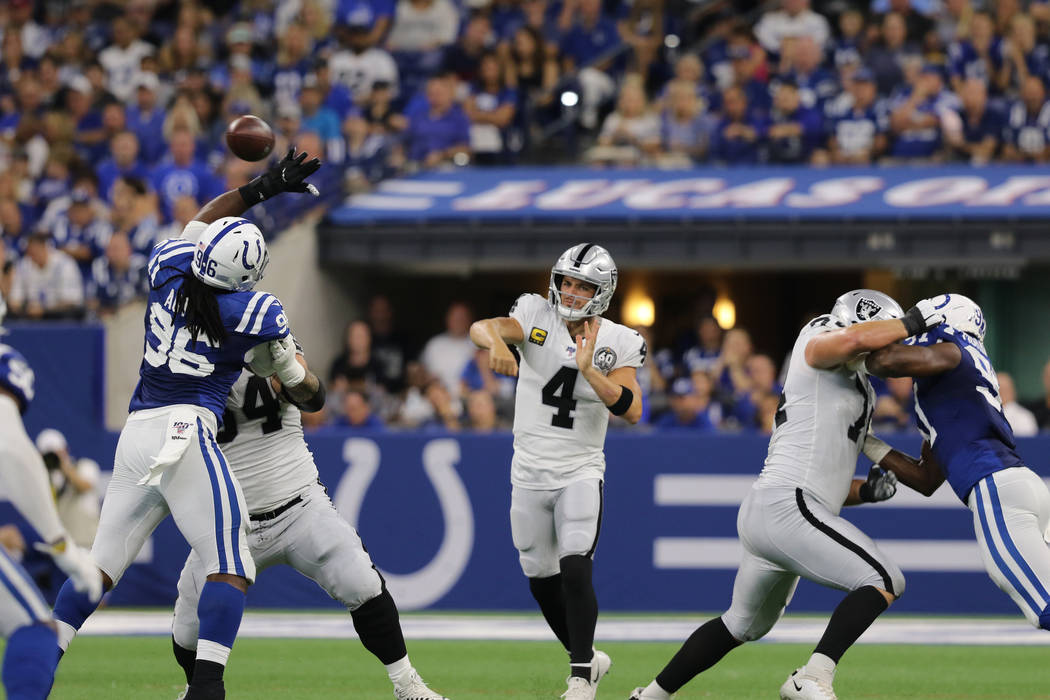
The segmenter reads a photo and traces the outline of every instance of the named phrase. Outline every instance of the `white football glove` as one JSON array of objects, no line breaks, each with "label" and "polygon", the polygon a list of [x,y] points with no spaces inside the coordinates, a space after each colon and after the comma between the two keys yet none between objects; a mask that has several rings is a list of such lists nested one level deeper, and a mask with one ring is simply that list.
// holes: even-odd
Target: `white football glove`
[{"label": "white football glove", "polygon": [[945,322],[945,315],[936,308],[938,298],[933,298],[922,300],[908,310],[902,320],[910,336],[918,335]]},{"label": "white football glove", "polygon": [[69,578],[77,591],[87,594],[92,603],[98,601],[103,593],[103,583],[101,573],[89,551],[78,546],[67,537],[53,544],[49,544],[40,542],[35,544],[34,548],[52,557],[56,564]]},{"label": "white football glove", "polygon": [[866,482],[859,487],[859,496],[863,502],[877,502],[886,500],[895,495],[898,481],[895,474],[878,466],[873,466],[870,471]]},{"label": "white football glove", "polygon": [[274,370],[278,378],[284,386],[292,387],[301,383],[306,378],[306,370],[298,361],[296,357],[297,353],[295,342],[291,335],[269,342],[269,348],[272,359]]},{"label": "white football glove", "polygon": [[254,374],[260,377],[267,378],[271,376],[276,372],[269,346],[269,342],[254,347],[246,353],[245,360]]}]

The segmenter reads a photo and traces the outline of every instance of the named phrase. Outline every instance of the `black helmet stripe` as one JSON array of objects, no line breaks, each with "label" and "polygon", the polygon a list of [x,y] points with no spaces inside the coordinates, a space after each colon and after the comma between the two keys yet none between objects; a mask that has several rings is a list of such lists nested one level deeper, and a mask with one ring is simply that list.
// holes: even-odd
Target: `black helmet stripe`
[{"label": "black helmet stripe", "polygon": [[587,253],[590,249],[594,247],[594,244],[586,243],[581,249],[576,258],[573,262],[573,266],[578,269],[582,264]]}]

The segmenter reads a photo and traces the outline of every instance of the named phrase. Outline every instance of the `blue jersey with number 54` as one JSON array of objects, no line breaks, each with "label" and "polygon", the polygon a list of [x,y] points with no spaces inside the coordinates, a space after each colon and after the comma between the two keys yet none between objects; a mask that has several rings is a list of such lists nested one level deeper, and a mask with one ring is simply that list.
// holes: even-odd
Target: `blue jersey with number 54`
[{"label": "blue jersey with number 54", "polygon": [[947,481],[964,504],[973,486],[988,475],[1006,468],[1021,466],[1023,462],[1016,452],[1013,433],[1003,413],[996,375],[981,341],[946,325],[942,325],[907,342],[927,346],[942,342],[954,343],[961,351],[962,359],[957,367],[939,375],[916,378],[915,391],[917,420],[921,431],[931,444],[935,456],[944,469]]},{"label": "blue jersey with number 54", "polygon": [[174,302],[181,275],[189,269],[196,245],[185,239],[171,239],[158,244],[152,252],[147,269],[151,287],[145,321],[144,357],[140,369],[140,380],[130,403],[129,411],[179,404],[197,405],[212,410],[221,425],[227,395],[241,372],[245,353],[251,348],[261,343],[287,336],[290,330],[281,304],[273,295],[260,291],[216,292],[219,310],[229,337],[222,345],[214,344],[203,334],[194,342],[182,316],[175,311]]},{"label": "blue jersey with number 54", "polygon": [[25,413],[35,394],[35,375],[23,356],[16,350],[8,345],[0,343],[0,387],[13,394],[17,400],[21,412]]}]

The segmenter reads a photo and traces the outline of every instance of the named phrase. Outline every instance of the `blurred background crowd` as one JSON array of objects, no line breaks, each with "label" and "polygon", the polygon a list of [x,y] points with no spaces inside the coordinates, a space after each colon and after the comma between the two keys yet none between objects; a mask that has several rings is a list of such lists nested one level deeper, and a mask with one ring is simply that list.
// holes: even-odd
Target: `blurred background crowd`
[{"label": "blurred background crowd", "polygon": [[[702,0],[231,0],[204,3],[168,0],[8,0],[0,6],[0,259],[12,282],[7,300],[12,316],[27,319],[104,317],[144,294],[144,262],[155,241],[177,234],[202,203],[225,190],[242,185],[265,166],[230,157],[223,141],[224,126],[239,114],[255,113],[274,125],[277,155],[294,145],[326,160],[319,176],[336,195],[365,190],[383,178],[420,169],[515,163],[587,163],[597,167],[783,164],[1042,163],[1050,159],[1050,110],[1045,92],[1050,76],[1050,2],[1016,0],[785,0],[767,3]],[[460,303],[449,308],[445,332],[429,340],[400,336],[389,300],[372,299],[367,317],[346,328],[346,351],[331,363],[331,405],[310,424],[487,430],[507,427],[512,416],[513,382],[490,374],[466,336],[472,311]],[[756,352],[745,329],[723,330],[707,316],[680,330],[674,347],[655,348],[643,373],[649,429],[771,430],[785,359]],[[881,385],[875,426],[911,429],[909,386],[907,380]],[[1050,398],[1026,409],[1013,402],[1008,410],[1019,431],[1050,426]],[[1050,397],[1050,366],[1043,380]]]}]

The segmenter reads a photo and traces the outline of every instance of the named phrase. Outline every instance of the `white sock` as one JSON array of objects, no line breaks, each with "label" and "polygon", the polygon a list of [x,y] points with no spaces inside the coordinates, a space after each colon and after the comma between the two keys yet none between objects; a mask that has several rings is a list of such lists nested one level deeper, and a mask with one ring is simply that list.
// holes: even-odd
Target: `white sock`
[{"label": "white sock", "polygon": [[76,634],[77,630],[70,625],[60,620],[55,620],[58,643],[59,647],[63,652],[67,650],[69,645]]},{"label": "white sock", "polygon": [[671,694],[664,690],[654,679],[643,691],[642,695],[645,700],[670,700]]},{"label": "white sock", "polygon": [[407,655],[396,661],[390,664],[385,665],[389,678],[395,685],[399,685],[403,681],[407,674],[411,672],[412,668],[408,655]]},{"label": "white sock", "polygon": [[833,680],[836,669],[836,662],[826,655],[818,653],[814,653],[806,665],[805,670],[806,674],[825,681],[830,685]]},{"label": "white sock", "polygon": [[197,644],[196,655],[197,660],[210,661],[225,666],[227,663],[231,649],[219,643],[210,640],[200,639]]}]

